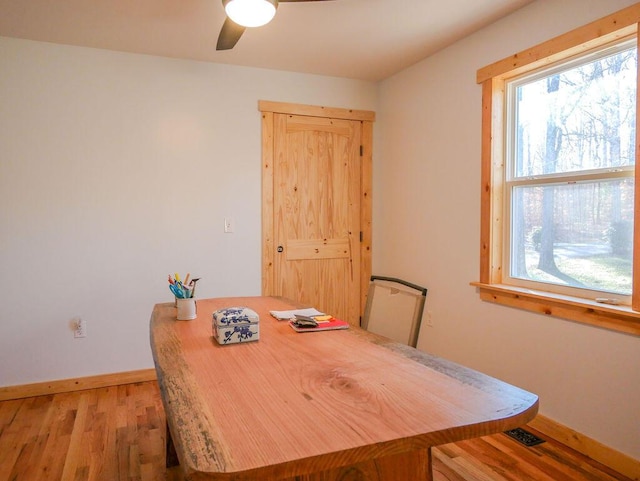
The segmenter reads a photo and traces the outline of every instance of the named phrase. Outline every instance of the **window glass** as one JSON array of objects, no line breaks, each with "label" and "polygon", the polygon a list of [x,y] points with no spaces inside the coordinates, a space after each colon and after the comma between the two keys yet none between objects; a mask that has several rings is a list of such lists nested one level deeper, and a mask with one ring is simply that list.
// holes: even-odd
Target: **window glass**
[{"label": "window glass", "polygon": [[512,199],[512,229],[511,276],[521,279],[627,295],[631,295],[632,285],[633,196],[634,183],[633,179],[614,179],[616,180],[541,186],[521,186],[514,189]]},{"label": "window glass", "polygon": [[615,53],[534,78],[518,84],[515,88],[515,100],[514,165],[513,177],[537,176],[591,169],[611,168],[634,165],[637,48],[631,47]]},{"label": "window glass", "polygon": [[508,84],[507,117],[508,121],[507,216],[509,220],[506,259],[511,282],[528,281],[628,296],[632,294],[633,229],[637,50],[634,43],[626,43],[514,81]]}]

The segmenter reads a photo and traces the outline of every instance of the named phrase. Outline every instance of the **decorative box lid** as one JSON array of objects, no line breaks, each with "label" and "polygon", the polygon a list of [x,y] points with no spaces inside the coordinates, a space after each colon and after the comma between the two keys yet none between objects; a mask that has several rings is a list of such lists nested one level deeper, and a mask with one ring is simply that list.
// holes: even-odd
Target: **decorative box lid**
[{"label": "decorative box lid", "polygon": [[246,307],[229,307],[213,312],[213,322],[221,327],[226,326],[234,326],[246,324],[254,324],[259,322],[259,315],[254,311]]}]

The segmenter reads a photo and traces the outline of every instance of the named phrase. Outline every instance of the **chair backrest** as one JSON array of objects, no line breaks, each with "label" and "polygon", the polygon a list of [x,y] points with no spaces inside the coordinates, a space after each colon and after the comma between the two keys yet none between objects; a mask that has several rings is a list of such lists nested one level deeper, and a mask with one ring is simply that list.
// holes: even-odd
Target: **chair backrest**
[{"label": "chair backrest", "polygon": [[371,282],[369,288],[362,327],[367,330],[416,348],[427,291],[425,288],[397,278],[377,276],[371,276]]}]

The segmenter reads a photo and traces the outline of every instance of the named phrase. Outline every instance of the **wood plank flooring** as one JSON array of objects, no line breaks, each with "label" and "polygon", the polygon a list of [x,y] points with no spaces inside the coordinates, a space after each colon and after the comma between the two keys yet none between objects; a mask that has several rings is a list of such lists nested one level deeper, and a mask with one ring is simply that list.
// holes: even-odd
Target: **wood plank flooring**
[{"label": "wood plank flooring", "polygon": [[164,460],[165,419],[156,382],[141,383],[0,402],[0,480],[23,481],[138,480],[160,480],[165,476]]},{"label": "wood plank flooring", "polygon": [[[111,481],[153,481],[167,479],[164,465],[165,419],[158,388],[154,381],[119,386],[0,402],[0,481],[83,481],[88,480]],[[503,434],[440,446],[433,451],[434,481],[629,481],[629,479],[553,441],[529,448],[525,447]]]}]

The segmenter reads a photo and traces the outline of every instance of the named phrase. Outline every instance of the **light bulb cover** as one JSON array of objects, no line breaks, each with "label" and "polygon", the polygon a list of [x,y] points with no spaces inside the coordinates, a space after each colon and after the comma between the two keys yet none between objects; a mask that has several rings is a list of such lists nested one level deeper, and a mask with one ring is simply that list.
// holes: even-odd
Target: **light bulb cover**
[{"label": "light bulb cover", "polygon": [[223,4],[227,15],[233,22],[246,27],[257,27],[262,26],[270,22],[273,18],[276,12],[277,4],[277,0],[223,0]]}]

